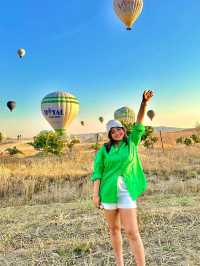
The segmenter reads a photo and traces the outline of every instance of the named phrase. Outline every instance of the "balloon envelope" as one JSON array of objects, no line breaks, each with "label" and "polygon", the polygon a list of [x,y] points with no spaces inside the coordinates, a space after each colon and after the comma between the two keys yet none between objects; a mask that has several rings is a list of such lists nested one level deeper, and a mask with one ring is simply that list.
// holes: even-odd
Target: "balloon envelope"
[{"label": "balloon envelope", "polygon": [[16,106],[16,102],[14,101],[9,101],[7,102],[7,106],[11,112],[12,111],[14,110]]},{"label": "balloon envelope", "polygon": [[99,117],[99,120],[102,124],[104,120],[104,118],[103,117]]},{"label": "balloon envelope", "polygon": [[21,48],[19,49],[18,49],[17,53],[20,58],[24,57],[26,53],[25,49]]},{"label": "balloon envelope", "polygon": [[150,110],[147,112],[147,116],[152,120],[154,118],[155,114],[156,113],[152,110]]},{"label": "balloon envelope", "polygon": [[135,114],[133,110],[131,108],[127,107],[123,107],[119,109],[117,109],[114,113],[114,119],[118,120],[123,123],[128,124],[133,124],[135,121]]},{"label": "balloon envelope", "polygon": [[133,24],[137,19],[141,13],[143,8],[143,0],[114,0],[113,2],[113,6],[116,14],[125,25],[126,26],[128,30],[130,30]]},{"label": "balloon envelope", "polygon": [[50,124],[53,128],[53,129],[61,134],[66,134],[66,131],[69,126],[78,113],[79,111],[79,102],[75,96],[67,92],[59,91],[48,94],[44,97],[42,101],[41,106],[42,113],[46,119]]}]

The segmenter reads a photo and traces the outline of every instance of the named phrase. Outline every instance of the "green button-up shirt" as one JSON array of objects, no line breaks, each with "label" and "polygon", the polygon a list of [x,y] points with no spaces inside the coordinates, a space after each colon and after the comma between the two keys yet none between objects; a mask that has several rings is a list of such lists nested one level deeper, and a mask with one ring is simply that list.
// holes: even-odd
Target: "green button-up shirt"
[{"label": "green button-up shirt", "polygon": [[122,140],[116,148],[113,144],[109,153],[108,154],[104,145],[100,147],[96,155],[93,165],[93,172],[91,178],[92,182],[100,178],[100,187],[99,191],[100,201],[106,203],[116,203],[118,199],[117,197],[118,191],[117,181],[119,176],[122,176],[131,197],[134,201],[142,193],[146,190],[147,186],[147,180],[145,175],[143,171],[142,165],[138,155],[138,146],[145,131],[145,128],[143,124],[135,124],[132,128],[131,132],[128,138],[128,145]]}]

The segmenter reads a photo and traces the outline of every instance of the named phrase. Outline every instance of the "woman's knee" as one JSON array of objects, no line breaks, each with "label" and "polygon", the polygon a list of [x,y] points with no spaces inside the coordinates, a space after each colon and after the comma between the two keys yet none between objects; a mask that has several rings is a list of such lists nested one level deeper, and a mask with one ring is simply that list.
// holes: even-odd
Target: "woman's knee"
[{"label": "woman's knee", "polygon": [[126,231],[126,232],[128,239],[135,241],[141,240],[140,239],[140,235],[139,231],[135,231],[131,229],[129,230]]},{"label": "woman's knee", "polygon": [[109,228],[111,235],[115,235],[119,234],[121,230],[120,226],[116,225],[112,226],[109,227]]}]

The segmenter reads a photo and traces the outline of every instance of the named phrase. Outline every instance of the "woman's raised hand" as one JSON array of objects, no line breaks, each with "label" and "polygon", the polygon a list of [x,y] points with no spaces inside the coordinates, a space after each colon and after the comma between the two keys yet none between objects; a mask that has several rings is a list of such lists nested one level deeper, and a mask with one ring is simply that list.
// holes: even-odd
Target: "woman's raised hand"
[{"label": "woman's raised hand", "polygon": [[149,90],[147,91],[146,89],[143,94],[143,100],[141,101],[146,102],[148,102],[154,95],[153,91]]}]

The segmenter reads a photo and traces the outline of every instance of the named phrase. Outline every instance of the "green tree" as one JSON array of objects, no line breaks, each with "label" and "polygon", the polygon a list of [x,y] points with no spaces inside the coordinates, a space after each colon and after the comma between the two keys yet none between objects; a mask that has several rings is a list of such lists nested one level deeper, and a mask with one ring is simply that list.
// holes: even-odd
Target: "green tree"
[{"label": "green tree", "polygon": [[34,137],[34,142],[32,143],[28,143],[31,145],[37,150],[41,150],[47,153],[51,153],[57,155],[59,155],[63,153],[66,146],[65,140],[57,133],[52,131],[44,131],[46,132],[41,132],[41,133]]},{"label": "green tree", "polygon": [[0,131],[0,143],[1,143],[3,139],[3,135]]},{"label": "green tree", "polygon": [[[144,140],[148,138],[148,137],[154,133],[154,131],[153,127],[149,126],[145,126],[145,132],[141,139]],[[122,124],[125,128],[128,136],[130,135],[133,125],[135,125],[135,123],[131,124],[133,123],[126,123],[122,121],[121,124],[122,122]]]},{"label": "green tree", "polygon": [[153,127],[149,126],[145,126],[145,132],[141,139],[141,140],[145,141],[147,139],[151,137],[154,132],[154,131]]},{"label": "green tree", "polygon": [[[145,132],[141,138],[141,142],[142,140],[143,142],[144,147],[149,148],[154,148],[154,144],[158,141],[158,138],[155,136],[153,136],[154,130],[154,128],[150,126],[145,126]],[[133,124],[128,124],[122,121],[122,125],[126,128],[127,134],[128,136],[131,132],[131,130],[132,128],[135,123]]]},{"label": "green tree", "polygon": [[159,139],[155,136],[150,136],[144,140],[144,144],[143,142],[144,147],[148,148],[152,148],[153,150],[154,146],[154,145],[158,140]]}]

